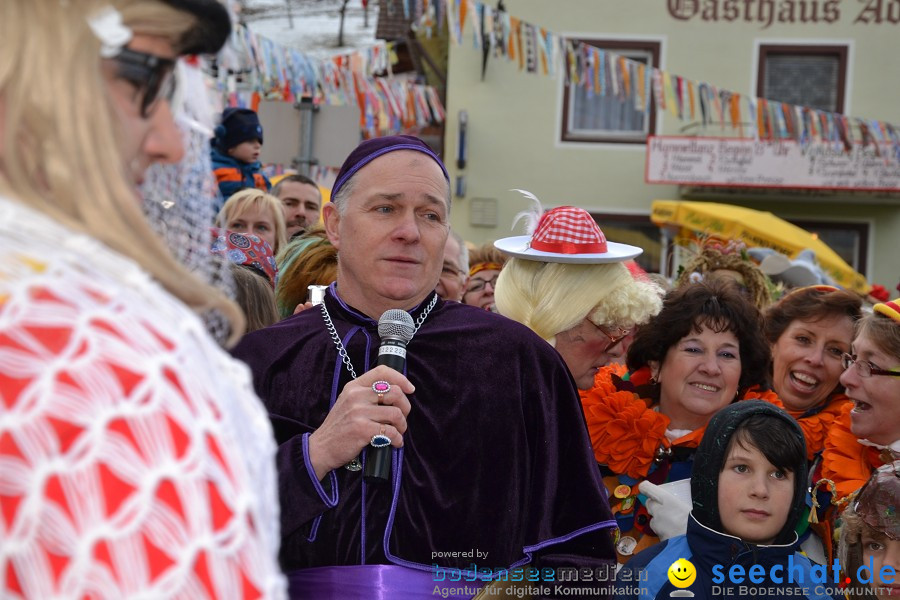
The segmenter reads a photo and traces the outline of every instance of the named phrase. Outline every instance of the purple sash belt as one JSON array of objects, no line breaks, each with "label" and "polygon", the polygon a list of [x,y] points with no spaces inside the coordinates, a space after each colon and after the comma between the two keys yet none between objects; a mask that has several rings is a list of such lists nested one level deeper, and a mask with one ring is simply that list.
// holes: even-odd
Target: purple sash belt
[{"label": "purple sash belt", "polygon": [[456,598],[473,598],[486,583],[479,581],[461,581],[435,580],[434,572],[417,570],[395,565],[378,564],[316,567],[298,570],[288,573],[289,591],[291,600],[417,600],[427,598],[442,597],[441,590],[455,590],[449,594]]}]

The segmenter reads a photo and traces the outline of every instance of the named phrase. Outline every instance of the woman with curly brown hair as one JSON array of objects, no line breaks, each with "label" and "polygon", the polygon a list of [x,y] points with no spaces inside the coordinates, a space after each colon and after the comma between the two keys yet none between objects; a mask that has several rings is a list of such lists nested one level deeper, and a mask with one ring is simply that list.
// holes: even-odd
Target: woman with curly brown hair
[{"label": "woman with curly brown hair", "polygon": [[770,392],[760,391],[766,382],[770,355],[769,346],[762,334],[762,320],[758,310],[731,285],[720,283],[693,283],[668,293],[659,314],[647,324],[639,326],[627,356],[628,374],[618,375],[615,367],[600,369],[593,388],[581,396],[596,459],[603,469],[613,511],[623,534],[617,547],[621,561],[659,540],[683,533],[690,505],[656,488],[660,484],[689,478],[694,454],[710,418],[722,408],[739,399],[775,396]]}]

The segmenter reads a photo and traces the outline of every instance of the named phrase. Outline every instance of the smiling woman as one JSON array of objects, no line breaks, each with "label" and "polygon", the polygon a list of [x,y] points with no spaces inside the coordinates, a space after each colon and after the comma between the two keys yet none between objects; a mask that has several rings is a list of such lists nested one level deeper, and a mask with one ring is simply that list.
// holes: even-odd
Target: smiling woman
[{"label": "smiling woman", "polygon": [[[732,285],[722,282],[689,284],[668,294],[658,315],[638,328],[627,356],[627,374],[615,367],[600,369],[593,388],[581,397],[596,459],[601,466],[611,498],[611,504],[624,537],[618,547],[621,562],[635,552],[673,534],[684,532],[689,506],[668,495],[651,497],[657,500],[656,508],[645,506],[637,488],[643,479],[657,484],[689,478],[692,458],[711,416],[739,398],[774,398],[774,394],[756,388],[767,381],[766,370],[770,356],[758,310]],[[641,490],[649,499],[654,491]]]},{"label": "smiling woman", "polygon": [[840,378],[850,401],[838,416],[827,436],[821,462],[821,478],[835,485],[835,501],[844,498],[861,487],[875,468],[900,457],[900,413],[897,409],[897,400],[900,396],[900,298],[893,301],[876,304],[872,313],[860,320],[852,346],[853,354],[844,359],[847,367]]},{"label": "smiling woman", "polygon": [[810,460],[823,449],[825,437],[835,419],[847,401],[839,379],[843,371],[841,356],[849,351],[855,324],[861,315],[861,299],[855,294],[829,286],[813,286],[793,290],[768,309],[765,320],[765,334],[772,346],[773,387],[788,413],[797,419],[806,437],[808,456]]}]

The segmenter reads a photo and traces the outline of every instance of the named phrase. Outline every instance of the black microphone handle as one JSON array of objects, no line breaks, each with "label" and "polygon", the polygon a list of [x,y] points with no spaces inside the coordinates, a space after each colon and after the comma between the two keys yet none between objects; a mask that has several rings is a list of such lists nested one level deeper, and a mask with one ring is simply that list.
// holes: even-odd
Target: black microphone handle
[{"label": "black microphone handle", "polygon": [[[390,477],[392,458],[392,445],[378,448],[372,447],[367,448],[367,455],[364,476],[365,483],[378,484],[384,484],[390,482]],[[402,373],[405,367],[405,344],[401,341],[394,340],[389,338],[382,341],[378,356],[377,365],[383,365]]]}]

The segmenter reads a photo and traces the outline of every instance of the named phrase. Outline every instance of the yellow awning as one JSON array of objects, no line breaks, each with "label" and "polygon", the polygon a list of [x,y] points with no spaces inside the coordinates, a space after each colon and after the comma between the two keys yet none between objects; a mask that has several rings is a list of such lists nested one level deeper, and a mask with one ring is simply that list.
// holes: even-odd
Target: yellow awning
[{"label": "yellow awning", "polygon": [[723,238],[743,241],[749,247],[764,247],[771,248],[793,259],[804,249],[811,249],[815,254],[819,266],[841,286],[865,295],[870,289],[865,277],[855,271],[835,252],[823,242],[805,230],[770,213],[733,205],[715,203],[668,200],[655,200],[652,204],[651,220],[659,226],[674,225],[696,232],[710,234]]}]

